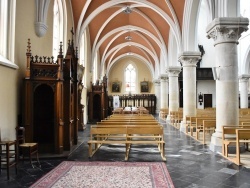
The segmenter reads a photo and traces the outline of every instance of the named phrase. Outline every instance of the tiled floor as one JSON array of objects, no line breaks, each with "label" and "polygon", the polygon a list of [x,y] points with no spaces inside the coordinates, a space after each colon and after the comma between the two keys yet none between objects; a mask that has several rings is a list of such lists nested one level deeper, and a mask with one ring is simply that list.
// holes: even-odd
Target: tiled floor
[{"label": "tiled floor", "polygon": [[[178,130],[162,121],[165,128],[166,155],[167,159],[166,165],[176,188],[232,188],[236,187],[243,188],[250,188],[250,169],[239,167],[226,160],[218,154],[211,152],[207,147],[202,145],[190,137],[185,135]],[[38,179],[57,165],[63,160],[88,161],[88,148],[86,143],[88,139],[88,125],[84,132],[79,132],[79,141],[83,141],[69,157],[65,159],[61,158],[51,159],[41,159],[41,168],[32,168],[30,164],[26,161],[24,163],[20,163],[18,170],[18,174],[16,176],[13,168],[10,173],[11,177],[9,181],[7,181],[5,169],[3,170],[0,179],[0,187],[5,188],[28,187]],[[91,161],[124,161],[124,146],[102,146],[93,157]],[[132,146],[129,158],[129,161],[161,161],[161,158],[157,149],[157,148],[149,146],[141,147]]]}]

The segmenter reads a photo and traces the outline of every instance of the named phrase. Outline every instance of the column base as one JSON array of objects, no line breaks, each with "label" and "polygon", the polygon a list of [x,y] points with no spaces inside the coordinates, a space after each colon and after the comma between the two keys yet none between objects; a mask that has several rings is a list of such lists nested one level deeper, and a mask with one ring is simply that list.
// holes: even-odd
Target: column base
[{"label": "column base", "polygon": [[213,133],[213,135],[211,137],[211,141],[209,147],[210,150],[214,152],[217,152],[222,153],[222,139],[220,136],[219,138],[217,133]]},{"label": "column base", "polygon": [[167,123],[171,124],[169,123],[171,122],[170,115],[167,115],[166,122]]},{"label": "column base", "polygon": [[184,133],[186,133],[186,122],[182,121],[181,120],[180,127],[180,131]]}]

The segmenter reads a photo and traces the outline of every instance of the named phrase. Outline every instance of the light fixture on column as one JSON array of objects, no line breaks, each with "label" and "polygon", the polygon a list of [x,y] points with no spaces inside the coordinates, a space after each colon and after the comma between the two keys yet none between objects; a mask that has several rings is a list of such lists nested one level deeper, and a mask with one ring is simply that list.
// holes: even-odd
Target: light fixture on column
[{"label": "light fixture on column", "polygon": [[198,99],[201,106],[203,102],[203,94],[201,94],[201,91],[198,97]]}]

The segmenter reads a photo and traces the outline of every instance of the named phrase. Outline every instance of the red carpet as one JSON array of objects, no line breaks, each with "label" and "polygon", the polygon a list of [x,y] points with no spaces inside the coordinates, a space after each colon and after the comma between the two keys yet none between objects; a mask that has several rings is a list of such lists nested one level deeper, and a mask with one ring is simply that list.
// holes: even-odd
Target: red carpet
[{"label": "red carpet", "polygon": [[33,188],[61,187],[70,188],[136,188],[174,188],[171,178],[167,170],[165,163],[161,162],[82,162],[64,161],[59,165],[40,179],[30,187]]}]

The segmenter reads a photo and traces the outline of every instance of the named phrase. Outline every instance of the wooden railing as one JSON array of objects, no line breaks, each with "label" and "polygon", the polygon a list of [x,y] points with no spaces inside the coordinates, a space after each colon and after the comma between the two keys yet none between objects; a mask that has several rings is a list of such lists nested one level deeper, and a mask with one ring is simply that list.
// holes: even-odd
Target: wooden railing
[{"label": "wooden railing", "polygon": [[[121,107],[140,107],[138,106],[144,107],[148,110],[150,114],[155,114],[156,108],[156,96],[153,94],[137,94],[133,95],[123,95],[119,96],[120,106]],[[113,96],[109,96],[108,99],[109,99],[108,106],[111,112],[113,111]]]}]

